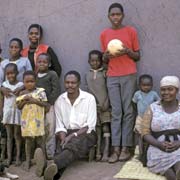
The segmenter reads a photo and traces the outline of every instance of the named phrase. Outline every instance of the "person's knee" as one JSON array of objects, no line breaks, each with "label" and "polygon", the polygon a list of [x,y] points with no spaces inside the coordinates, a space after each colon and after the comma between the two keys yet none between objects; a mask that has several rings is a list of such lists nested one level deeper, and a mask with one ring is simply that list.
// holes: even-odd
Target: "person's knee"
[{"label": "person's knee", "polygon": [[164,174],[167,179],[168,180],[176,180],[176,176],[175,173],[171,167],[170,169],[169,169],[164,173],[166,174]]},{"label": "person's knee", "polygon": [[13,133],[8,132],[7,135],[7,141],[12,141],[13,139]]}]

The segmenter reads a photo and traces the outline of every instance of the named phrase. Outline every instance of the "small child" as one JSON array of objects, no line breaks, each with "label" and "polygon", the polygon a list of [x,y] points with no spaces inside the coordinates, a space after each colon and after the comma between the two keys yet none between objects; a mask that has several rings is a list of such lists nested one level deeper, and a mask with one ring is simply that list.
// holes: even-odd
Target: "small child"
[{"label": "small child", "polygon": [[21,127],[22,135],[25,139],[25,145],[26,161],[23,168],[27,171],[29,170],[30,166],[32,144],[35,140],[35,143],[40,147],[41,147],[45,154],[45,144],[44,140],[45,130],[44,126],[45,112],[48,108],[48,106],[46,94],[44,89],[42,88],[36,88],[36,76],[34,72],[32,71],[28,71],[24,73],[23,78],[23,79],[25,90],[21,92],[19,97],[16,100],[18,107],[18,108],[22,110],[21,119]]},{"label": "small child", "polygon": [[7,153],[8,157],[7,162],[7,166],[9,166],[11,164],[12,160],[13,142],[13,138],[15,139],[16,149],[16,164],[17,166],[20,165],[21,143],[22,143],[21,132],[21,120],[20,122],[21,115],[19,110],[16,105],[16,96],[14,93],[14,91],[18,88],[23,86],[23,84],[22,82],[18,82],[16,76],[17,78],[18,72],[17,65],[12,63],[9,63],[5,68],[5,74],[7,79],[6,81],[2,83],[2,87],[7,88],[11,91],[10,96],[4,97],[3,115],[3,119],[2,121],[6,128],[7,134]]},{"label": "small child", "polygon": [[157,93],[158,92],[156,92],[152,90],[153,84],[153,80],[152,76],[151,76],[147,74],[144,74],[139,77],[139,86],[140,90],[136,91],[132,99],[133,103],[137,104],[137,109],[138,115],[136,119],[135,128],[134,128],[136,133],[137,133],[138,138],[139,150],[140,158],[142,154],[142,141],[140,136],[141,132],[141,130],[142,118],[145,112],[149,106],[151,104],[154,102],[159,100],[160,99]]},{"label": "small child", "polygon": [[[98,116],[97,123],[97,127],[96,125],[98,139],[97,141],[96,156],[96,160],[99,161],[108,161],[109,152],[110,140],[110,108],[109,101],[106,84],[106,72],[102,66],[102,54],[99,50],[94,50],[89,52],[89,61],[88,61],[91,67],[90,71],[86,74],[86,79],[87,87],[88,91],[94,95],[96,99],[97,105],[97,118]],[[103,155],[101,155],[102,143],[102,136],[103,134],[104,142]]]},{"label": "small child", "polygon": [[56,149],[55,144],[55,121],[54,104],[56,100],[60,94],[60,87],[59,78],[56,72],[51,70],[49,70],[50,58],[50,56],[46,53],[41,53],[37,58],[37,64],[38,72],[36,82],[37,87],[39,87],[44,88],[47,96],[48,102],[51,106],[49,111],[46,115],[45,121],[46,147],[47,158],[51,160],[54,156],[55,150]]}]

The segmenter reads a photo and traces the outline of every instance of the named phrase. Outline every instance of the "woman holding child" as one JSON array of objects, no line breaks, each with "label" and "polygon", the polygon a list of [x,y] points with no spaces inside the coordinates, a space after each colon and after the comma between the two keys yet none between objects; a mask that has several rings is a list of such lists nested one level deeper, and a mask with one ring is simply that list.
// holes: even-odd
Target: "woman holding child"
[{"label": "woman holding child", "polygon": [[160,174],[164,174],[168,180],[180,180],[180,130],[179,132],[180,126],[180,104],[176,97],[176,96],[179,91],[180,84],[179,79],[175,76],[166,76],[162,78],[160,84],[160,88],[161,100],[156,102],[152,103],[149,108],[144,115],[142,125],[142,134],[144,139],[149,145],[147,152],[147,165],[150,171]]}]

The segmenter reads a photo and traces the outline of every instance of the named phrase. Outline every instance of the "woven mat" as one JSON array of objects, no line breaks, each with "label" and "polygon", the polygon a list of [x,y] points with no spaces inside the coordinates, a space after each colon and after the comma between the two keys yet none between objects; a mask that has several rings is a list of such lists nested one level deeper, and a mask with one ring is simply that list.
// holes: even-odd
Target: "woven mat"
[{"label": "woven mat", "polygon": [[130,179],[143,180],[165,180],[167,179],[163,176],[157,175],[152,173],[147,169],[149,168],[143,167],[142,163],[138,160],[137,161],[136,155],[133,159],[125,163],[121,169],[120,172],[115,175],[114,178]]}]

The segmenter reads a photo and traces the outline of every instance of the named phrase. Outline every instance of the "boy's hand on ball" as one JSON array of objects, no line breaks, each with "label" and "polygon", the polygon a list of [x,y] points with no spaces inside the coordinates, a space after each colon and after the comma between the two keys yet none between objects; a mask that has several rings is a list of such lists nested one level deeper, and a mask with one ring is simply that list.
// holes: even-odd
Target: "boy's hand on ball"
[{"label": "boy's hand on ball", "polygon": [[118,50],[118,52],[114,55],[117,57],[127,54],[127,48],[122,48],[124,49]]},{"label": "boy's hand on ball", "polygon": [[104,54],[104,58],[106,59],[110,59],[115,58],[115,55],[111,54],[110,51],[106,50]]}]

